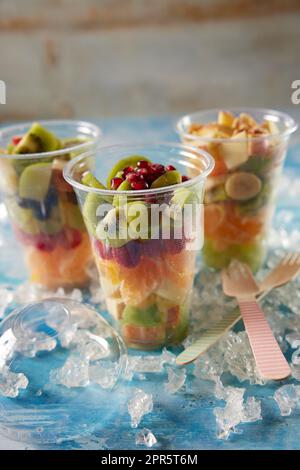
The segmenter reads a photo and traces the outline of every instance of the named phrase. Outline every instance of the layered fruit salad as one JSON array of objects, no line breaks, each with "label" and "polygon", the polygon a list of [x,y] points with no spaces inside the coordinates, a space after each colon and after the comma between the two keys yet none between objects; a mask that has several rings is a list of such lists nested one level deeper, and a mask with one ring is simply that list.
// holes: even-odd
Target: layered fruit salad
[{"label": "layered fruit salad", "polygon": [[275,121],[266,119],[258,123],[252,116],[246,113],[241,113],[236,116],[226,111],[219,111],[217,121],[208,123],[192,123],[187,130],[188,136],[184,141],[206,150],[215,158],[215,168],[207,180],[205,196],[205,242],[203,252],[203,257],[208,266],[219,269],[228,265],[231,260],[235,258],[248,263],[254,271],[258,269],[263,261],[265,253],[267,232],[270,224],[274,208],[274,191],[277,185],[277,177],[280,172],[286,151],[286,143],[282,137]]},{"label": "layered fruit salad", "polygon": [[[188,237],[184,228],[186,221],[182,216],[186,206],[194,207],[198,199],[197,185],[175,187],[180,183],[188,182],[189,178],[181,173],[173,166],[154,163],[144,156],[129,156],[117,163],[111,170],[105,185],[98,181],[92,173],[86,170],[80,181],[85,185],[93,188],[114,190],[114,196],[106,196],[105,193],[88,192],[82,206],[83,216],[91,237],[94,254],[109,311],[119,323],[123,337],[130,348],[153,349],[163,345],[181,342],[187,334],[190,296],[193,284],[196,257],[199,247],[195,242],[190,230]],[[107,204],[106,214],[101,211]]]},{"label": "layered fruit salad", "polygon": [[[65,164],[74,155],[67,150],[82,143],[82,139],[75,137],[68,139],[62,140],[38,123],[34,123],[25,135],[15,135],[5,149],[0,150],[0,184],[5,196],[5,201],[15,235],[24,247],[26,260],[30,273],[32,281],[51,289],[61,286],[66,287],[83,286],[88,279],[86,268],[92,257],[88,236],[73,188],[63,178],[62,171]],[[66,149],[65,153],[61,151],[58,157],[52,155],[57,151]],[[51,156],[42,156],[47,152],[52,152]]]}]

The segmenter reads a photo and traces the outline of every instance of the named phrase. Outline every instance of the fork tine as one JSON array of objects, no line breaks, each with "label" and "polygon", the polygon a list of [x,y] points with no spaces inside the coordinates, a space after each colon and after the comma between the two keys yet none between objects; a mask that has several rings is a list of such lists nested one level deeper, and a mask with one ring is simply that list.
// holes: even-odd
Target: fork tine
[{"label": "fork tine", "polygon": [[296,263],[299,264],[300,264],[300,253],[298,253],[297,256]]}]

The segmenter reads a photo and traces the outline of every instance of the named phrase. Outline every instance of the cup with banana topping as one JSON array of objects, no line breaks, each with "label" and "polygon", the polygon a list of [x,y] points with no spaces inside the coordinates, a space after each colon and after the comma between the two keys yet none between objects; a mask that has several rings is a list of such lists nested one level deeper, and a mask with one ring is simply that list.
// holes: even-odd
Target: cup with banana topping
[{"label": "cup with banana topping", "polygon": [[0,190],[3,195],[14,233],[22,246],[31,281],[49,289],[81,287],[89,281],[88,267],[92,260],[92,255],[88,236],[73,188],[64,179],[62,173],[65,164],[80,153],[89,149],[98,141],[101,133],[98,127],[86,122],[64,120],[60,121],[51,120],[38,123],[28,123],[7,127],[0,130]]},{"label": "cup with banana topping", "polygon": [[268,232],[275,206],[275,198],[278,181],[285,158],[290,136],[297,128],[295,121],[288,115],[277,111],[253,108],[246,109],[220,110],[206,110],[185,116],[178,121],[177,130],[184,143],[208,151],[215,159],[215,168],[207,179],[204,202],[205,206],[205,241],[203,251],[204,262],[210,267],[220,269],[227,266],[233,258],[248,263],[255,272],[262,264],[266,253]]}]

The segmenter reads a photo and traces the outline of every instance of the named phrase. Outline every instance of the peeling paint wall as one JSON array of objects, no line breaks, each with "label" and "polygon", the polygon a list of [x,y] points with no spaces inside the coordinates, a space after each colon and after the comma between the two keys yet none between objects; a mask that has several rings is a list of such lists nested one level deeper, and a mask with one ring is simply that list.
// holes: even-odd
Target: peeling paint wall
[{"label": "peeling paint wall", "polygon": [[291,105],[291,82],[300,77],[299,53],[300,37],[300,0],[271,0],[263,2],[256,0],[28,0],[0,0],[0,77],[7,85],[7,104],[0,107],[0,119],[31,119],[45,117],[68,117],[137,114],[161,114],[169,112],[182,112],[204,107],[246,105],[282,107]]}]

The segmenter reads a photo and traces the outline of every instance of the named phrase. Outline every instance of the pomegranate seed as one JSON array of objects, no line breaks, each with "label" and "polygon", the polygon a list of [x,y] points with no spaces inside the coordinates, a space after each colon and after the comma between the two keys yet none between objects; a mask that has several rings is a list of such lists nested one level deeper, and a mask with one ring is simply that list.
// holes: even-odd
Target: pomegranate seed
[{"label": "pomegranate seed", "polygon": [[144,178],[142,176],[134,172],[133,172],[126,174],[126,180],[131,183],[139,181],[140,181]]},{"label": "pomegranate seed", "polygon": [[16,136],[12,138],[12,141],[13,145],[18,145],[18,143],[22,140],[22,136]]},{"label": "pomegranate seed", "polygon": [[156,174],[163,174],[165,171],[165,167],[163,165],[159,164],[153,164],[152,163],[151,168]]},{"label": "pomegranate seed", "polygon": [[123,178],[125,178],[128,173],[133,173],[135,171],[133,167],[129,166],[127,168],[126,166],[123,170]]},{"label": "pomegranate seed", "polygon": [[131,184],[132,189],[137,190],[147,189],[149,187],[146,181],[145,180],[141,180],[139,181],[133,181]]},{"label": "pomegranate seed", "polygon": [[120,185],[123,181],[123,179],[118,177],[114,177],[113,179],[112,177],[111,184],[111,188],[112,190],[116,190]]},{"label": "pomegranate seed", "polygon": [[184,182],[190,180],[190,178],[188,176],[184,175],[182,177],[182,182]]},{"label": "pomegranate seed", "polygon": [[168,165],[165,167],[166,171],[173,171],[177,169],[172,165]]},{"label": "pomegranate seed", "polygon": [[140,168],[136,170],[136,172],[137,174],[142,176],[146,178],[147,178],[147,177],[149,174],[149,169],[147,168]]},{"label": "pomegranate seed", "polygon": [[137,162],[137,167],[140,168],[148,168],[149,166],[149,162],[147,161],[142,160],[142,161]]}]

